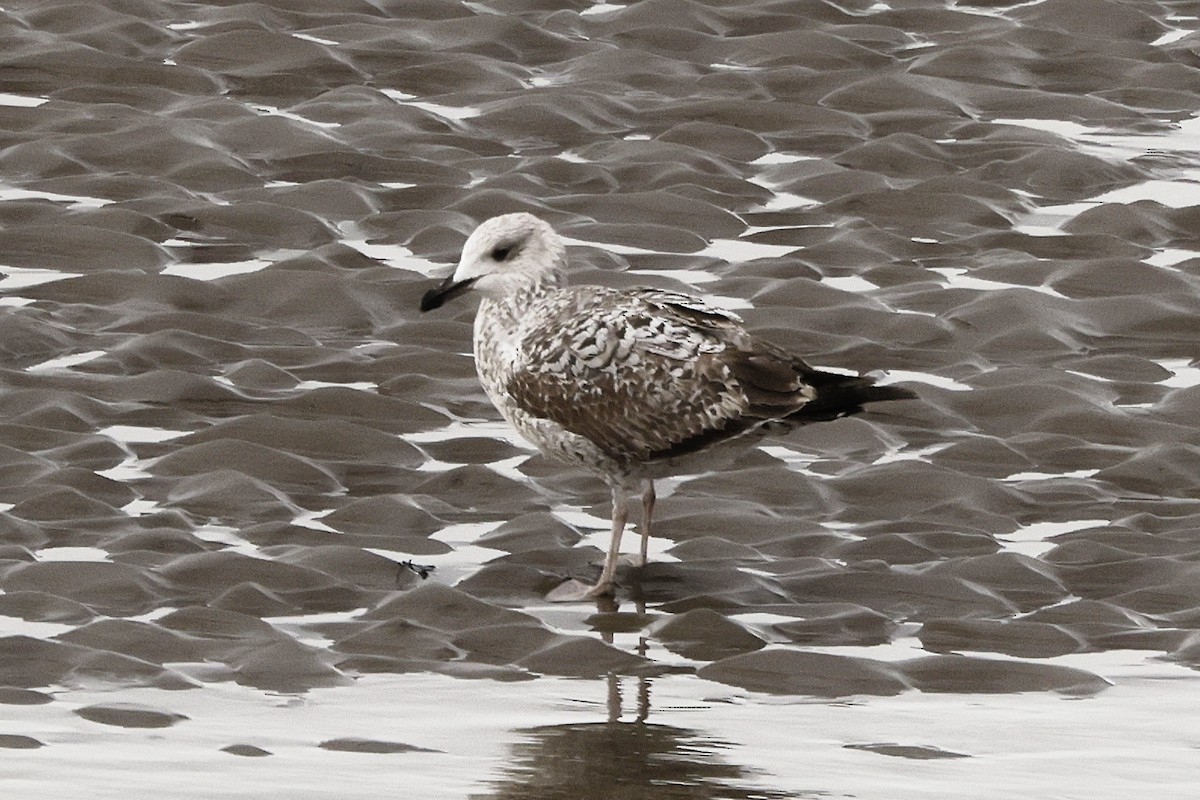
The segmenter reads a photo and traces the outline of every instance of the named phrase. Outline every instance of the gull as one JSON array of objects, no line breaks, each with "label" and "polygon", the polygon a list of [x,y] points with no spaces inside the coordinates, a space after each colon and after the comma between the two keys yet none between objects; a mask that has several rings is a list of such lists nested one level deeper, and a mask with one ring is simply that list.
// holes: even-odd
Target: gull
[{"label": "gull", "polygon": [[473,327],[473,349],[477,372],[485,393],[509,424],[547,457],[595,471],[612,492],[611,539],[599,580],[593,586],[570,580],[550,594],[557,601],[613,595],[621,539],[628,519],[628,495],[642,490],[641,564],[646,564],[657,478],[711,468],[717,451],[748,447],[759,432],[832,419],[861,411],[863,403],[916,398],[910,390],[892,385],[877,386],[870,378],[818,370],[773,344],[751,336],[738,316],[691,295],[648,288],[616,289],[592,285],[568,286],[565,277],[567,258],[563,241],[546,221],[526,212],[488,218],[467,238],[454,273],[423,295],[419,306],[424,313],[471,291],[481,296]]}]

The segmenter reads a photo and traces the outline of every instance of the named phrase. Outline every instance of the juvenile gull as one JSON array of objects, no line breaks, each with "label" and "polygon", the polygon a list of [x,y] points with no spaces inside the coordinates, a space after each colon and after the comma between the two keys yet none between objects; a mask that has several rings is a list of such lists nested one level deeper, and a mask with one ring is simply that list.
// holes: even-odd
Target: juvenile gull
[{"label": "juvenile gull", "polygon": [[612,535],[598,584],[580,589],[578,597],[612,594],[621,538],[627,519],[627,494],[642,488],[641,564],[645,563],[655,497],[654,478],[694,471],[720,448],[772,423],[799,425],[856,413],[866,402],[915,398],[909,390],[893,386],[875,386],[869,378],[818,371],[774,345],[751,337],[737,316],[689,295],[652,289],[619,290],[596,286],[566,286],[564,243],[548,223],[526,212],[493,217],[480,225],[467,240],[454,273],[422,297],[420,309],[427,312],[472,289],[483,296],[474,323],[474,357],[482,387],[506,421],[547,456],[594,470],[612,491]]}]

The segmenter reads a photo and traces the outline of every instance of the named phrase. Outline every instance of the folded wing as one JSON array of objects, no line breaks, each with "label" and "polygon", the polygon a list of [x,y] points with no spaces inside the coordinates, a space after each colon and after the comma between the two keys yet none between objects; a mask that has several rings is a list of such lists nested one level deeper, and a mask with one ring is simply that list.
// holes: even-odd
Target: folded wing
[{"label": "folded wing", "polygon": [[520,361],[506,390],[527,413],[552,421],[589,440],[618,460],[644,462],[681,455],[746,432],[769,420],[793,417],[800,423],[806,406],[822,406],[821,420],[839,415],[838,404],[845,405],[847,414],[861,401],[848,386],[836,403],[820,403],[821,386],[836,396],[841,385],[871,386],[869,380],[819,372],[772,345],[754,341],[734,315],[689,296],[652,290],[620,291],[583,286],[544,317],[531,323],[520,350]]}]

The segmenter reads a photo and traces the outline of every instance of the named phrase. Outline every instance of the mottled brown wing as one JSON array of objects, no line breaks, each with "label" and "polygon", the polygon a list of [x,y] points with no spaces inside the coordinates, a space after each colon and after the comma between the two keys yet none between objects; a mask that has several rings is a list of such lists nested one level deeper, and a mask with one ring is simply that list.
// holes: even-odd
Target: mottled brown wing
[{"label": "mottled brown wing", "polygon": [[[795,376],[770,353],[748,350],[749,339],[735,316],[706,306],[695,298],[656,291],[630,292],[597,289],[583,293],[531,330],[522,345],[522,365],[507,387],[511,397],[532,415],[550,420],[588,439],[615,458],[630,461],[647,461],[695,450],[710,442],[740,433],[765,419],[789,413],[779,401],[785,393],[796,408]],[[768,412],[762,400],[775,400]],[[768,386],[756,388],[759,378]]]}]

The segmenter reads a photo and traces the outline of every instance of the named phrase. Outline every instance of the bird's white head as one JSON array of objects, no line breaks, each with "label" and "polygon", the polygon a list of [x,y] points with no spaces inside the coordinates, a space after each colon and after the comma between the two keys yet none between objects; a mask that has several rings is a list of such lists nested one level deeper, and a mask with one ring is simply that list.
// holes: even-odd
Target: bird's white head
[{"label": "bird's white head", "polygon": [[490,218],[478,226],[464,244],[460,260],[453,274],[422,298],[421,309],[425,311],[438,307],[448,300],[472,289],[489,298],[497,299],[540,284],[557,285],[566,262],[565,248],[560,238],[550,225],[532,214],[520,212]]}]

